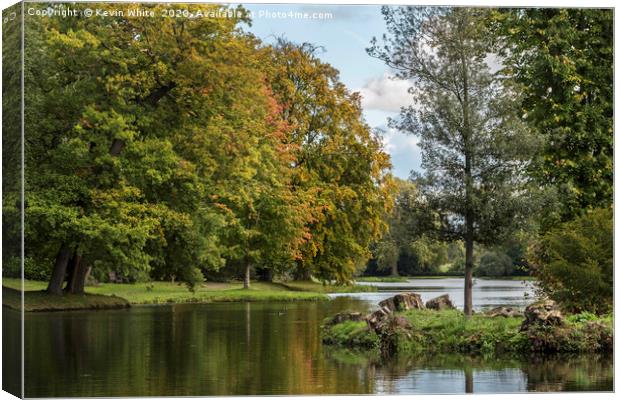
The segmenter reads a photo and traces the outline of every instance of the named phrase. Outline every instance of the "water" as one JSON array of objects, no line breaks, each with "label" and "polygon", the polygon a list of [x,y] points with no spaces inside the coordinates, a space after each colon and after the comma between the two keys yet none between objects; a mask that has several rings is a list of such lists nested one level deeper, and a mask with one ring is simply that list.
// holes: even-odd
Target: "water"
[{"label": "water", "polygon": [[[373,292],[353,294],[332,294],[331,297],[351,297],[368,301],[376,306],[380,301],[393,296],[401,291],[414,292],[420,294],[424,303],[430,299],[447,293],[456,307],[462,309],[464,302],[464,278],[444,278],[438,279],[432,278],[430,279],[410,279],[406,282],[361,282],[357,284],[374,286],[378,288],[378,292]],[[504,305],[509,305],[521,309],[535,300],[535,291],[534,282],[530,281],[495,279],[484,279],[474,278],[472,299],[474,310],[481,311]]]},{"label": "water", "polygon": [[[368,311],[372,308],[375,294],[336,297],[327,302],[197,304],[135,307],[125,310],[28,313],[25,320],[26,397],[114,396],[334,394],[386,394],[492,392],[499,393],[533,391],[611,391],[613,387],[612,358],[594,356],[545,359],[486,359],[449,355],[421,358],[401,357],[385,362],[374,357],[321,345],[319,327],[324,318],[344,310]],[[499,290],[481,291],[495,298],[485,300],[482,294],[477,295],[480,306],[496,304]],[[18,347],[4,348],[4,356],[15,356],[20,351]],[[5,324],[17,314],[5,308],[3,315]],[[5,378],[17,377],[17,371],[10,371]],[[507,288],[507,298],[515,298]],[[430,296],[431,290],[422,296]]]}]

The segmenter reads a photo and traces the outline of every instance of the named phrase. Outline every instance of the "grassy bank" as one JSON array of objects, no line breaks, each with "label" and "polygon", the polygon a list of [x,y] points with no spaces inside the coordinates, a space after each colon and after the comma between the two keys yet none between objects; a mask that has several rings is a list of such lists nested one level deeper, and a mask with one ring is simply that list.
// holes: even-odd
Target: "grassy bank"
[{"label": "grassy bank", "polygon": [[611,351],[613,340],[613,322],[611,316],[599,317],[586,313],[571,316],[567,318],[562,326],[552,327],[534,327],[525,332],[519,332],[524,317],[489,317],[482,314],[476,314],[469,320],[465,319],[462,313],[456,310],[437,311],[429,310],[411,310],[397,315],[406,318],[412,329],[402,329],[378,335],[367,327],[365,322],[356,322],[348,321],[323,329],[323,339],[325,343],[354,348],[379,348],[386,345],[386,341],[391,341],[390,345],[397,353],[450,353],[473,354],[526,353],[571,353]]},{"label": "grassy bank", "polygon": [[300,291],[324,293],[349,293],[372,292],[378,291],[376,287],[365,285],[325,285],[312,281],[291,281],[284,283],[278,283],[287,289],[293,291]]},{"label": "grassy bank", "polygon": [[358,282],[385,282],[392,283],[407,282],[409,278],[405,277],[386,276],[384,277],[370,276],[366,276],[364,277],[360,277],[356,278],[357,283]]},{"label": "grassy bank", "polygon": [[[28,312],[35,311],[55,311],[68,310],[91,309],[115,309],[126,308],[130,306],[128,301],[120,297],[116,296],[94,294],[76,295],[67,294],[62,296],[52,296],[40,290],[34,291],[26,291],[24,301],[24,310]],[[2,291],[2,298],[3,305],[17,310],[21,309],[21,296],[19,291],[3,286]]]},{"label": "grassy bank", "polygon": [[[328,299],[325,293],[336,292],[359,292],[377,290],[366,286],[340,286],[324,285],[314,282],[293,282],[283,283],[251,282],[251,289],[244,289],[241,282],[220,283],[216,282],[210,282],[202,284],[192,294],[183,283],[160,282],[127,284],[115,284],[107,283],[86,287],[87,296],[50,296],[43,292],[47,286],[47,282],[26,280],[24,286],[26,291],[25,302],[27,311],[48,310],[100,308],[115,308],[117,303],[144,304],[191,303],[249,301],[315,301]],[[17,279],[3,278],[3,287],[17,289],[21,288],[21,282]],[[3,303],[10,307],[16,307],[20,303],[16,292],[8,295]]]}]

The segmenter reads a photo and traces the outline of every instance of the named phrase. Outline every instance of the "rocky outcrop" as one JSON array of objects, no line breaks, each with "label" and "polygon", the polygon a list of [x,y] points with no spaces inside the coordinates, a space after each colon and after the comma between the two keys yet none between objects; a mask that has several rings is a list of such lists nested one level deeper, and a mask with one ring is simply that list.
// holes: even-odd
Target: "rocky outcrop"
[{"label": "rocky outcrop", "polygon": [[558,326],[563,325],[564,320],[560,310],[556,303],[552,300],[545,299],[534,303],[530,305],[525,309],[524,316],[525,318],[520,329],[522,331],[526,331],[533,326]]},{"label": "rocky outcrop", "polygon": [[424,309],[425,307],[420,295],[415,293],[403,293],[384,300],[379,303],[380,308],[367,316],[365,318],[370,329],[374,330],[376,332],[383,330],[393,313],[399,311],[405,311],[413,309]]},{"label": "rocky outcrop", "polygon": [[366,320],[369,328],[375,331],[379,331],[382,327],[389,317],[391,313],[386,309],[381,308],[377,310],[366,316]]},{"label": "rocky outcrop", "polygon": [[361,313],[357,312],[343,312],[337,314],[334,316],[324,324],[327,327],[331,326],[347,321],[364,321],[365,317]]},{"label": "rocky outcrop", "polygon": [[425,305],[427,309],[438,310],[455,309],[455,308],[447,293],[443,295],[439,296],[428,301],[427,301]]},{"label": "rocky outcrop", "polygon": [[415,293],[401,293],[403,294],[398,294],[390,298],[384,300],[379,303],[379,307],[386,309],[390,313],[400,311],[406,311],[412,309],[424,309],[425,307],[420,295]]},{"label": "rocky outcrop", "polygon": [[523,316],[523,314],[517,310],[511,307],[500,306],[487,311],[484,313],[486,316],[493,317],[518,317]]}]

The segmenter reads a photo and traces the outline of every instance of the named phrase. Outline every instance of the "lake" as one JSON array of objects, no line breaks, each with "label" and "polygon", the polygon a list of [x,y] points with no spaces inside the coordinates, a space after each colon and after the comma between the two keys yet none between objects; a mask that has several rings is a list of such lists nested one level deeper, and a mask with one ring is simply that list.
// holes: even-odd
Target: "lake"
[{"label": "lake", "polygon": [[[386,394],[492,392],[503,393],[534,391],[611,391],[613,387],[612,358],[593,355],[569,358],[487,359],[448,355],[422,358],[398,357],[386,362],[345,350],[323,346],[320,339],[320,325],[324,318],[345,310],[367,311],[376,306],[375,301],[394,292],[394,286],[385,292],[339,295],[329,301],[284,303],[223,303],[133,307],[127,310],[83,311],[25,314],[26,397],[117,396],[161,396],[321,394]],[[523,293],[531,290],[517,281],[478,280],[474,290],[475,307],[482,308],[502,304],[521,306]],[[459,305],[457,283],[450,279],[413,281],[425,300],[437,294],[449,293]],[[5,328],[9,319],[18,319],[18,314],[5,308],[3,314]],[[5,357],[18,354],[19,346],[4,348]],[[5,379],[18,376],[16,371],[5,371]]]},{"label": "lake", "polygon": [[[375,308],[380,301],[404,291],[413,292],[420,294],[424,303],[430,299],[447,293],[456,307],[462,309],[464,302],[464,278],[419,278],[417,279],[409,279],[405,282],[358,282],[358,284],[374,286],[378,288],[377,292],[354,294],[355,298],[366,300],[370,302]],[[474,310],[480,311],[504,305],[509,305],[522,309],[534,301],[536,295],[534,281],[499,279],[486,279],[474,278],[472,298]],[[352,295],[344,293],[345,294],[332,294],[331,297],[348,296]]]}]

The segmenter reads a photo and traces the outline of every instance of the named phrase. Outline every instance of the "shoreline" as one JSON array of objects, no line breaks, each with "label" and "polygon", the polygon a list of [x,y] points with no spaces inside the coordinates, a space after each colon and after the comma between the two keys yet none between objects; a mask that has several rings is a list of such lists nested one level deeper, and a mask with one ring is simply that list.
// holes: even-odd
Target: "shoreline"
[{"label": "shoreline", "polygon": [[[25,312],[36,312],[88,310],[117,309],[143,305],[202,304],[238,302],[259,302],[274,301],[283,302],[306,301],[330,301],[329,293],[351,293],[377,291],[374,287],[360,285],[346,286],[323,285],[315,282],[252,282],[250,289],[243,289],[241,283],[237,282],[220,283],[216,282],[209,282],[202,285],[194,292],[189,291],[183,284],[167,282],[156,282],[140,284],[101,284],[97,286],[87,286],[85,295],[71,295],[53,296],[45,293],[46,281],[24,281],[25,293]],[[19,311],[21,307],[20,291],[21,283],[18,279],[3,278],[3,307]]]}]

